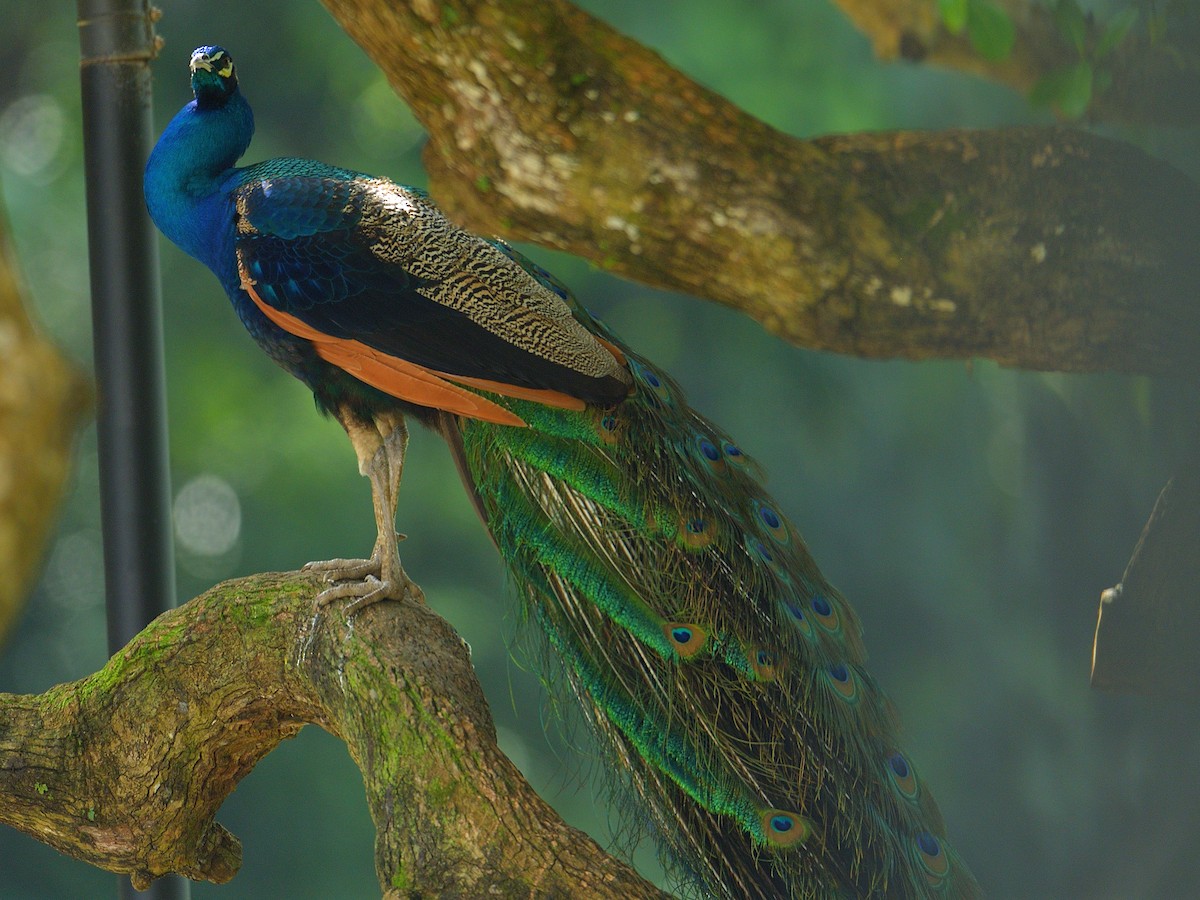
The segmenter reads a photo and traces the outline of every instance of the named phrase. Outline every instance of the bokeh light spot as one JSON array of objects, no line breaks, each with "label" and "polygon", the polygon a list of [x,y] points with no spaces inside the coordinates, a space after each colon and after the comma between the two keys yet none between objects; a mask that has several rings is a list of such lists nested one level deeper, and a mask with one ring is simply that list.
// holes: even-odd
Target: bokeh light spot
[{"label": "bokeh light spot", "polygon": [[176,537],[183,549],[194,554],[204,556],[219,556],[233,549],[240,535],[241,512],[238,494],[226,481],[212,474],[203,474],[188,481],[176,495],[173,514]]},{"label": "bokeh light spot", "polygon": [[65,121],[63,112],[56,99],[44,94],[31,94],[18,99],[8,106],[0,117],[0,159],[5,167],[24,177],[36,177],[50,166],[60,152],[65,132]]}]

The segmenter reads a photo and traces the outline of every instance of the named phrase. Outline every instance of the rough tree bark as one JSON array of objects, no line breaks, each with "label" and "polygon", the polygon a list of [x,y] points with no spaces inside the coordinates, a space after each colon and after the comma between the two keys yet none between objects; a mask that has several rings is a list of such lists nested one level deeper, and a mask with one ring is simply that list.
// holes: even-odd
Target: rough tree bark
[{"label": "rough tree bark", "polygon": [[448,3],[323,0],[327,8],[384,72],[430,133],[425,158],[434,196],[453,218],[478,230],[558,247],[637,280],[721,301],[748,314],[782,337],[806,347],[873,357],[986,357],[1021,368],[1193,375],[1200,369],[1200,309],[1194,301],[1195,235],[1200,229],[1200,189],[1180,172],[1128,145],[1076,131],[1049,128],[866,134],[802,141],[776,131],[669,67],[658,55],[562,0],[460,0]]},{"label": "rough tree bark", "polygon": [[310,722],[344,739],[362,774],[376,830],[376,870],[384,897],[532,897],[658,898],[666,896],[604,852],[586,835],[564,824],[498,749],[490,713],[471,667],[468,648],[446,623],[422,605],[392,602],[373,605],[349,622],[332,610],[314,617],[313,599],[322,586],[311,575],[259,576],[223,584],[155,621],[95,675],[36,696],[0,694],[0,820],[80,859],[132,877],[139,887],[170,871],[213,882],[227,882],[241,865],[241,843],[213,819],[225,798],[264,755]]}]

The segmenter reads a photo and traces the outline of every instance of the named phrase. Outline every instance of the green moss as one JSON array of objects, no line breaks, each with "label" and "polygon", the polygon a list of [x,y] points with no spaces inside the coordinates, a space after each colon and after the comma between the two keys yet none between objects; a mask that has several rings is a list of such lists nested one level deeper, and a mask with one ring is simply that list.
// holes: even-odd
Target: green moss
[{"label": "green moss", "polygon": [[443,728],[426,707],[424,699],[414,690],[409,692],[411,703],[425,731],[433,735],[438,741],[450,754],[456,762],[460,760],[462,755],[458,741]]},{"label": "green moss", "polygon": [[438,807],[444,807],[448,805],[455,793],[456,785],[452,782],[447,782],[440,779],[433,779],[428,783],[426,791],[426,796],[432,804]]},{"label": "green moss", "polygon": [[[152,640],[154,649],[175,645],[184,637],[189,627],[189,623],[186,617],[180,616],[158,619],[142,633]],[[146,651],[139,647],[138,655]]]},{"label": "green moss", "polygon": [[121,651],[109,660],[105,666],[91,675],[77,682],[56,686],[44,694],[44,700],[48,707],[63,709],[76,702],[85,703],[98,693],[110,692],[126,678],[132,654]]},{"label": "green moss", "polygon": [[[381,744],[379,749],[387,752],[386,758],[375,763],[380,779],[391,779],[394,773],[403,767],[411,767],[414,761],[429,757],[424,734],[432,735],[445,750],[457,761],[461,756],[461,749],[456,741],[429,712],[425,707],[425,700],[413,689],[408,692],[410,705],[421,726],[404,729],[397,734],[395,742],[386,746]],[[370,661],[356,666],[348,661],[343,670],[350,696],[370,697],[378,696],[386,699],[391,687],[376,677],[376,672]],[[362,648],[361,653],[370,653],[369,648]],[[399,760],[405,761],[402,767]]]},{"label": "green moss", "polygon": [[307,592],[304,588],[290,581],[274,586],[272,592],[264,592],[247,597],[239,596],[235,602],[231,601],[222,605],[222,613],[228,620],[250,628],[262,626],[269,622],[280,607],[280,597],[298,598]]}]

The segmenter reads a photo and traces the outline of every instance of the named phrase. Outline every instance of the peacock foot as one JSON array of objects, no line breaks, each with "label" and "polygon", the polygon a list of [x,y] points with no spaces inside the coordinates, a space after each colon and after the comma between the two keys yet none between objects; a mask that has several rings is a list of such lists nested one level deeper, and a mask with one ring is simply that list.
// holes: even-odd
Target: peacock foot
[{"label": "peacock foot", "polygon": [[350,599],[344,611],[351,616],[365,607],[380,601],[411,599],[421,603],[426,602],[419,586],[407,576],[396,553],[392,553],[385,564],[385,555],[377,550],[370,559],[337,559],[310,562],[303,566],[302,571],[320,574],[332,585],[321,592],[315,599],[314,605],[318,610],[336,601]]}]

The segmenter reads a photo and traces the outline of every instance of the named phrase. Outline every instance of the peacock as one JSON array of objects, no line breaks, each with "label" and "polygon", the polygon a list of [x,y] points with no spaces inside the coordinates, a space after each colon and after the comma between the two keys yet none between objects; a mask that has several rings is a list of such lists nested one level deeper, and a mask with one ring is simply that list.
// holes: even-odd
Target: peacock
[{"label": "peacock", "polygon": [[586,312],[562,283],[504,242],[475,236],[449,222],[424,193],[382,178],[302,159],[278,158],[239,168],[255,124],[227,51],[206,45],[190,56],[192,100],[169,123],[149,158],[144,182],[148,211],[165,236],[216,273],[245,328],[274,360],[313,390],[318,407],[344,426],[371,487],[378,536],[370,558],[312,563],[331,583],[316,602],[343,601],[348,613],[376,601],[420,595],[400,565],[394,517],[411,417],[444,437],[480,517],[509,568],[523,607],[621,776],[680,883],[701,895],[730,898],[843,897],[972,897],[979,889],[947,841],[940,811],[909,757],[897,747],[893,709],[865,668],[860,625],[852,609],[820,573],[796,530],[763,489],[757,466],[730,437],[689,407],[679,385]]}]

